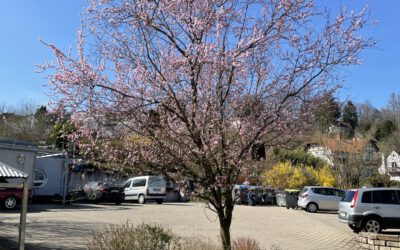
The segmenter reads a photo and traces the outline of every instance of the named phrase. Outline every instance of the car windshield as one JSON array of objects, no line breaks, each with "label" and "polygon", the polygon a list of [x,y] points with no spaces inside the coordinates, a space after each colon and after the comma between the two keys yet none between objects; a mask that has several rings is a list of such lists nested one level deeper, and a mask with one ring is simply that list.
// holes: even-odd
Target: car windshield
[{"label": "car windshield", "polygon": [[346,191],[346,192],[344,197],[343,197],[341,201],[344,202],[351,202],[354,196],[355,192],[354,190],[350,190]]}]

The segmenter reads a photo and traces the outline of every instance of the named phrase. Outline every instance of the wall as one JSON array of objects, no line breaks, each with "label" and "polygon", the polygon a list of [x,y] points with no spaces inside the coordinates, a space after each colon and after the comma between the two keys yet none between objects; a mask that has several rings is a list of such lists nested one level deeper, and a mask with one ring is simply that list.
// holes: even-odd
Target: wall
[{"label": "wall", "polygon": [[365,249],[382,250],[400,250],[400,235],[380,234],[361,232],[357,238],[358,240]]},{"label": "wall", "polygon": [[46,179],[45,183],[41,186],[34,188],[33,196],[47,196],[62,195],[63,177],[62,173],[64,164],[64,157],[54,157],[50,158],[40,158],[36,159],[36,169],[44,172]]},{"label": "wall", "polygon": [[[33,146],[23,146],[19,145],[7,144],[0,143],[0,161],[8,165],[24,172],[29,175],[29,188],[31,189],[33,186],[34,167],[35,163],[35,159],[37,152],[37,148]],[[17,161],[18,158],[24,158],[24,160]]]}]

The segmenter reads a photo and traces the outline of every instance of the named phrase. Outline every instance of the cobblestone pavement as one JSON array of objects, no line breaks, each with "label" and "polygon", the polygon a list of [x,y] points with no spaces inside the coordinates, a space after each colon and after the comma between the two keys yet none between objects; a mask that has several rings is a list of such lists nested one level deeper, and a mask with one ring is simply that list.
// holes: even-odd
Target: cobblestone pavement
[{"label": "cobblestone pavement", "polygon": [[[218,241],[219,228],[218,221],[215,214],[205,208],[203,203],[187,203],[147,204],[143,205],[127,203],[120,206],[110,205],[75,204],[63,207],[56,205],[30,205],[27,223],[27,249],[84,249],[88,237],[94,229],[99,228],[105,224],[112,224],[124,223],[128,220],[134,223],[148,222],[165,225],[177,234],[182,236],[207,238],[216,242]],[[246,236],[256,239],[264,249],[362,249],[355,240],[355,236],[346,225],[337,221],[336,213],[322,213],[310,214],[303,211],[271,206],[236,206],[231,230],[233,239],[242,236]],[[0,248],[9,249],[15,248],[17,239],[19,216],[18,212],[11,212],[0,210]]]}]

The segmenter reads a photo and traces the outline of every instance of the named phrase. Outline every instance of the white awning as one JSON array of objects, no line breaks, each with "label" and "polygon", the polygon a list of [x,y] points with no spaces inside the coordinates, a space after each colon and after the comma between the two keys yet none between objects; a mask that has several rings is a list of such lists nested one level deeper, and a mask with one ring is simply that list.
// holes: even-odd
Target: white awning
[{"label": "white awning", "polygon": [[28,174],[24,172],[14,168],[2,162],[0,162],[0,177],[11,178],[24,178],[28,177]]}]

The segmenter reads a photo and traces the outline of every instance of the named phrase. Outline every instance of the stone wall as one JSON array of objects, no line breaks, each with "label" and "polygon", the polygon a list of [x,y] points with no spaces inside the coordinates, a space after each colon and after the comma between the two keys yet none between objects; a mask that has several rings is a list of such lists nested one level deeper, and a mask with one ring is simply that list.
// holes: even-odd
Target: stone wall
[{"label": "stone wall", "polygon": [[379,234],[371,233],[361,232],[358,237],[358,240],[365,249],[380,250],[400,250],[400,235],[383,234]]}]

